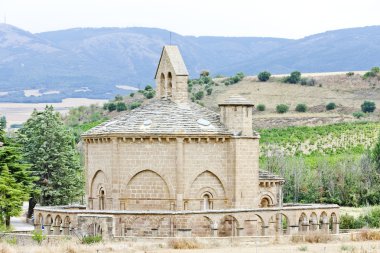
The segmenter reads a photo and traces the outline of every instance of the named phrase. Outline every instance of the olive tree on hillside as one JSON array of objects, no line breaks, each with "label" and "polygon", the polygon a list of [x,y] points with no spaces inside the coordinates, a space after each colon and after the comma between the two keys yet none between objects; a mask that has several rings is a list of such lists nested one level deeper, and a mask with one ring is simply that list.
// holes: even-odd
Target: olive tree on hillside
[{"label": "olive tree on hillside", "polygon": [[36,177],[35,186],[41,192],[31,197],[29,208],[29,214],[30,216],[35,205],[38,201],[42,205],[63,205],[72,203],[79,200],[83,193],[83,172],[79,160],[79,156],[76,150],[75,145],[74,136],[64,125],[60,117],[59,113],[55,112],[52,106],[47,106],[44,111],[34,111],[31,116],[19,131],[18,139],[22,145],[24,154],[27,161],[31,166],[32,175]]}]

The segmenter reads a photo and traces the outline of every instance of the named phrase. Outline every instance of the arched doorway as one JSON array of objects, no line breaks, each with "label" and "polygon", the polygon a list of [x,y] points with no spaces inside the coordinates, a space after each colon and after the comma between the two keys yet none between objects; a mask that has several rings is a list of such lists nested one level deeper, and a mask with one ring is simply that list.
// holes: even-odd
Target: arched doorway
[{"label": "arched doorway", "polygon": [[266,196],[262,198],[260,202],[260,207],[263,208],[267,208],[271,206],[272,205],[272,201],[270,197]]},{"label": "arched doorway", "polygon": [[280,213],[273,215],[269,220],[269,224],[268,222],[269,228],[269,235],[273,235],[275,233],[281,235],[286,235],[290,233],[289,228],[289,220],[287,216],[281,213]]},{"label": "arched doorway", "polygon": [[218,236],[223,237],[237,236],[238,234],[237,230],[239,227],[239,225],[237,219],[231,215],[226,215],[228,216],[225,216],[221,219],[218,230]]}]

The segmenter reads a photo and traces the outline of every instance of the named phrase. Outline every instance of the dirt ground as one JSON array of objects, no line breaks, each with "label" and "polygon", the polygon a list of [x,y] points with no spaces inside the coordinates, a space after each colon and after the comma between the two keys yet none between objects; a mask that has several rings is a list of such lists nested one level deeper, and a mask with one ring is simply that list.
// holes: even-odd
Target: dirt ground
[{"label": "dirt ground", "polygon": [[104,253],[108,252],[117,253],[165,253],[179,253],[183,252],[190,253],[286,253],[301,252],[324,253],[335,253],[339,252],[360,253],[380,253],[380,241],[350,242],[352,241],[345,242],[333,241],[335,242],[314,244],[308,243],[300,244],[296,243],[282,244],[267,244],[259,245],[251,244],[247,245],[217,246],[203,245],[198,249],[170,249],[164,244],[159,244],[151,245],[144,243],[127,243],[119,242],[89,245],[74,244],[72,243],[64,242],[58,246],[47,245],[35,246],[16,246],[5,243],[0,243],[0,252],[3,253],[86,253],[94,252],[99,253]]}]

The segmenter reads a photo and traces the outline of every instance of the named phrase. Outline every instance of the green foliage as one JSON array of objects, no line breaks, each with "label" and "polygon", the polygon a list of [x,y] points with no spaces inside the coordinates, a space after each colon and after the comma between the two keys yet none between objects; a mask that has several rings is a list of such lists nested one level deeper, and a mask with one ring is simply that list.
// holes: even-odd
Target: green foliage
[{"label": "green foliage", "polygon": [[142,104],[143,103],[139,101],[135,101],[129,104],[129,109],[132,110],[141,106]]},{"label": "green foliage", "polygon": [[134,94],[133,92],[129,94],[130,97],[134,97],[135,93]]},{"label": "green foliage", "polygon": [[201,90],[197,92],[194,94],[195,99],[197,100],[201,100],[204,96],[204,91]]},{"label": "green foliage", "polygon": [[3,129],[5,129],[7,124],[6,117],[5,116],[1,116],[0,119],[0,131]]},{"label": "green foliage", "polygon": [[300,82],[301,78],[301,73],[298,71],[293,71],[290,75],[290,76],[285,77],[283,81],[286,83],[296,84],[296,83]]},{"label": "green foliage", "polygon": [[377,140],[377,141],[373,148],[371,152],[371,159],[374,164],[375,164],[375,168],[378,173],[380,173],[380,135],[379,133]]},{"label": "green foliage", "polygon": [[156,93],[156,92],[151,85],[147,85],[143,91],[141,92],[144,96],[145,98],[150,99],[154,97]]},{"label": "green foliage", "polygon": [[260,111],[265,111],[266,107],[264,104],[258,104],[257,106],[257,110]]},{"label": "green foliage", "polygon": [[35,188],[39,190],[41,194],[33,197],[43,205],[65,205],[78,201],[83,194],[83,172],[79,162],[79,155],[76,149],[73,133],[63,124],[59,114],[55,112],[52,106],[47,106],[44,111],[34,111],[31,116],[18,132],[18,140],[21,145],[26,160],[31,166],[32,175],[38,178],[35,182]]},{"label": "green foliage", "polygon": [[33,230],[32,233],[32,237],[31,237],[33,241],[37,242],[40,246],[45,239],[46,239],[46,235],[43,234],[42,230]]},{"label": "green foliage", "polygon": [[103,105],[103,108],[99,107],[98,105],[82,106],[71,108],[66,116],[64,116],[64,121],[67,126],[74,127],[84,123],[88,123],[91,122],[104,120],[106,119],[104,115],[103,114],[104,110],[108,110],[108,105],[107,103]]},{"label": "green foliage", "polygon": [[332,102],[328,103],[326,106],[326,110],[334,110],[336,108],[336,104]]},{"label": "green foliage", "polygon": [[0,225],[5,224],[8,228],[10,225],[10,217],[19,215],[22,210],[22,202],[28,199],[29,195],[32,191],[33,183],[34,178],[30,176],[29,168],[28,164],[23,163],[23,157],[20,148],[15,144],[13,140],[6,137],[4,131],[0,129],[0,142],[2,142],[2,147],[0,147]]},{"label": "green foliage", "polygon": [[301,78],[300,83],[302,85],[311,86],[315,86],[317,82],[316,81],[314,78]]},{"label": "green foliage", "polygon": [[109,102],[111,103],[107,103],[107,108],[109,112],[115,111],[116,109],[117,108],[115,103],[113,102]]},{"label": "green foliage", "polygon": [[370,101],[364,101],[362,105],[361,104],[361,108],[362,112],[366,113],[370,113],[374,112],[374,111],[376,108],[376,106],[374,102]]},{"label": "green foliage", "polygon": [[363,112],[359,111],[360,112],[355,112],[352,114],[355,118],[359,119],[365,116],[365,114]]},{"label": "green foliage", "polygon": [[373,78],[379,75],[380,73],[380,68],[378,67],[373,67],[372,69],[364,74],[363,77],[365,79]]},{"label": "green foliage", "polygon": [[118,112],[127,110],[127,107],[125,103],[120,101],[116,103],[116,109]]},{"label": "green foliage", "polygon": [[14,235],[14,237],[10,237],[5,239],[5,242],[10,245],[17,245],[17,239]]},{"label": "green foliage", "polygon": [[276,109],[277,113],[281,113],[282,114],[288,112],[289,108],[289,106],[284,104],[280,104],[276,106]]},{"label": "green foliage", "polygon": [[340,229],[358,229],[362,228],[366,225],[363,219],[356,218],[353,216],[348,214],[344,214],[340,216]]},{"label": "green foliage", "polygon": [[306,104],[297,104],[296,108],[294,109],[298,112],[306,112],[307,111],[307,107]]},{"label": "green foliage", "polygon": [[100,235],[90,235],[88,236],[84,236],[82,239],[82,244],[91,244],[98,243],[102,241],[102,236]]},{"label": "green foliage", "polygon": [[262,71],[264,72],[260,72],[258,75],[258,79],[263,82],[264,82],[268,81],[271,75],[271,73],[266,71]]},{"label": "green foliage", "polygon": [[226,86],[235,84],[241,81],[244,77],[245,76],[244,73],[240,72],[237,73],[233,76],[224,80],[224,83]]},{"label": "green foliage", "polygon": [[205,91],[207,91],[207,95],[210,96],[212,94],[213,90],[212,88],[209,88]]},{"label": "green foliage", "polygon": [[348,77],[354,76],[354,72],[347,72],[346,75]]},{"label": "green foliage", "polygon": [[75,143],[77,143],[81,140],[80,139],[81,134],[98,125],[106,121],[105,117],[104,119],[97,121],[95,121],[87,123],[80,124],[76,126],[71,129],[74,135],[75,141]]}]

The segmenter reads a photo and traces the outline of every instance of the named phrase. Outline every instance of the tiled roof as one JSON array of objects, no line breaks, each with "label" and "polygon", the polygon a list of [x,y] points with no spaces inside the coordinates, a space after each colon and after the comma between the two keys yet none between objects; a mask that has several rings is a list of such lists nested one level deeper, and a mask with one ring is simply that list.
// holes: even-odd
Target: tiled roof
[{"label": "tiled roof", "polygon": [[237,95],[233,95],[228,98],[223,102],[218,105],[246,105],[253,106],[254,104],[248,100],[241,96]]},{"label": "tiled roof", "polygon": [[261,170],[259,170],[259,180],[277,180],[284,181],[284,178],[281,177],[275,174],[273,174],[267,171]]},{"label": "tiled roof", "polygon": [[84,137],[89,136],[109,134],[147,135],[231,135],[227,128],[220,122],[219,114],[209,110],[197,104],[189,102],[190,103],[179,104],[170,100],[160,99],[153,99],[150,103],[130,111],[128,111],[117,117],[89,130],[82,135]]}]

